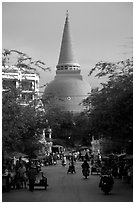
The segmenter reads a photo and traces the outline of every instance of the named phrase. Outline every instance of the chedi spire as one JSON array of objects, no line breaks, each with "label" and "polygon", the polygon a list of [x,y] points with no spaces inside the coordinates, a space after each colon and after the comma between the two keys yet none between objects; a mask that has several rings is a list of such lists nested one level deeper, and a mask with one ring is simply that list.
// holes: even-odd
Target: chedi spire
[{"label": "chedi spire", "polygon": [[74,50],[72,44],[72,39],[70,29],[69,18],[69,14],[67,10],[65,23],[64,27],[64,29],[63,33],[61,46],[59,59],[57,67],[57,70],[69,70],[67,69],[71,70],[73,66],[74,67],[73,70],[80,69],[80,66],[77,61],[75,57]]}]

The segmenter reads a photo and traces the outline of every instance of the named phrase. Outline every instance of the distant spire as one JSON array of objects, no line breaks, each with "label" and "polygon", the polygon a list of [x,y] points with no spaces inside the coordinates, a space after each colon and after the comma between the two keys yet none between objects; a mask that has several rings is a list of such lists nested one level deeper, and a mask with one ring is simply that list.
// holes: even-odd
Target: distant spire
[{"label": "distant spire", "polygon": [[64,29],[63,34],[60,53],[58,64],[57,67],[66,65],[70,64],[71,65],[76,65],[77,67],[81,67],[80,66],[75,58],[74,51],[72,45],[72,39],[70,31],[69,18],[69,12],[67,9],[66,13],[66,17]]},{"label": "distant spire", "polygon": [[66,17],[70,16],[69,15],[68,9],[66,12]]},{"label": "distant spire", "polygon": [[68,20],[69,15],[69,11],[67,9],[66,13],[66,17]]}]

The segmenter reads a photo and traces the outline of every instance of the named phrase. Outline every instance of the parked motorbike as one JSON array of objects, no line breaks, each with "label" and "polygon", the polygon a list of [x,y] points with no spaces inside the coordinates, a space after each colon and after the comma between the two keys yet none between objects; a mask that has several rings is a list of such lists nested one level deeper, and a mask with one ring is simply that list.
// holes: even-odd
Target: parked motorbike
[{"label": "parked motorbike", "polygon": [[86,180],[89,175],[89,169],[87,168],[83,168],[82,171],[83,175],[85,178]]},{"label": "parked motorbike", "polygon": [[110,175],[101,175],[101,177],[100,181],[99,186],[101,189],[106,195],[109,194],[110,191],[112,190],[114,182],[112,176]]}]

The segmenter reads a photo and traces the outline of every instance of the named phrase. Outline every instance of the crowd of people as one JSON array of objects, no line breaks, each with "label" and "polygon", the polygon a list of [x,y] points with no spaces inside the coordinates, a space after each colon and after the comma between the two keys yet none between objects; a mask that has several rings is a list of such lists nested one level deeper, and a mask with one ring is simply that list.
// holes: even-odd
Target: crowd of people
[{"label": "crowd of people", "polygon": [[127,182],[125,183],[133,184],[133,160],[131,159],[126,160],[125,157],[118,157],[117,155],[113,154],[109,157],[109,156],[104,158],[100,154],[95,157],[95,156],[86,151],[85,150],[85,154],[82,155],[81,152],[80,152],[70,155],[69,159],[73,158],[75,162],[77,160],[83,161],[86,160],[89,162],[90,168],[90,173],[93,167],[94,167],[97,169],[98,173],[102,174],[106,172],[107,172],[113,176],[113,178],[118,178],[123,180],[121,181]]},{"label": "crowd of people", "polygon": [[[20,157],[19,159],[6,159],[2,164],[2,185],[3,191],[10,191],[10,189],[18,189],[27,188],[28,184],[29,185],[29,189],[33,190],[33,186],[37,176],[41,170],[41,167],[44,166],[52,165],[57,164],[57,160],[62,159],[63,155],[63,153],[60,154],[56,153],[50,153],[52,154],[47,154],[42,158],[31,159],[27,159],[27,163],[25,159]],[[43,174],[42,177],[43,179]]]},{"label": "crowd of people", "polygon": [[44,158],[40,159],[36,159],[30,160],[27,162],[21,159],[20,157],[15,163],[14,160],[8,160],[1,165],[3,165],[2,172],[2,182],[3,188],[7,188],[4,190],[8,191],[11,189],[16,189],[27,188],[28,183],[31,190],[33,189],[33,183],[36,179],[37,174],[41,171],[41,167],[44,166],[50,165],[57,164],[57,160],[61,160],[65,157],[68,159],[71,164],[72,164],[72,162],[87,160],[90,166],[90,172],[94,165],[98,168],[100,168],[100,172],[102,175],[104,171],[109,171],[111,175],[115,178],[119,178],[123,181],[125,181],[132,184],[133,180],[133,165],[132,160],[127,160],[129,161],[122,159],[121,160],[114,158],[107,159],[102,161],[102,157],[98,157],[95,159],[93,155],[92,155],[87,152],[82,157],[81,152],[76,152],[72,153],[71,151],[71,153],[65,156],[65,154],[61,153],[61,154],[56,153],[47,155]]},{"label": "crowd of people", "polygon": [[100,168],[100,173],[103,174],[105,172],[109,172],[114,178],[118,178],[127,183],[131,183],[132,185],[133,179],[133,161],[131,160],[127,160],[123,158],[118,158],[116,155],[115,157],[105,158],[107,159],[102,159],[102,156],[101,159],[97,159],[96,161],[93,159],[91,159],[91,168],[94,164],[97,168]]},{"label": "crowd of people", "polygon": [[18,158],[20,159],[15,162],[17,163],[14,163],[14,160],[8,160],[4,162],[2,170],[2,183],[3,191],[9,191],[12,189],[18,189],[27,188],[27,187],[29,183],[29,189],[32,190],[33,190],[34,186],[34,182],[36,181],[36,177],[39,173],[41,170],[41,161],[37,160],[30,160],[27,162],[23,161],[22,158]]}]

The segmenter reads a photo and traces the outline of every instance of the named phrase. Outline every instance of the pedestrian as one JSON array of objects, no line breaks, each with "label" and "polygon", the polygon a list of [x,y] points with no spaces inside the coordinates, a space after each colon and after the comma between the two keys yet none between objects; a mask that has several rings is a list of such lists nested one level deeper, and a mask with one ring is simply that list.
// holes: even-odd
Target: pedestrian
[{"label": "pedestrian", "polygon": [[85,160],[89,161],[89,156],[87,152],[86,152],[85,156]]},{"label": "pedestrian", "polygon": [[30,191],[34,191],[34,186],[37,174],[37,171],[35,166],[33,165],[32,165],[29,170],[28,173],[29,185],[29,189]]},{"label": "pedestrian", "polygon": [[15,174],[16,176],[15,166],[12,166],[10,174],[11,180],[11,186],[14,190],[15,188]]},{"label": "pedestrian", "polygon": [[26,168],[24,164],[22,163],[19,169],[18,169],[21,186],[22,189],[24,185],[25,189],[26,187],[26,183],[27,179],[26,172]]}]

